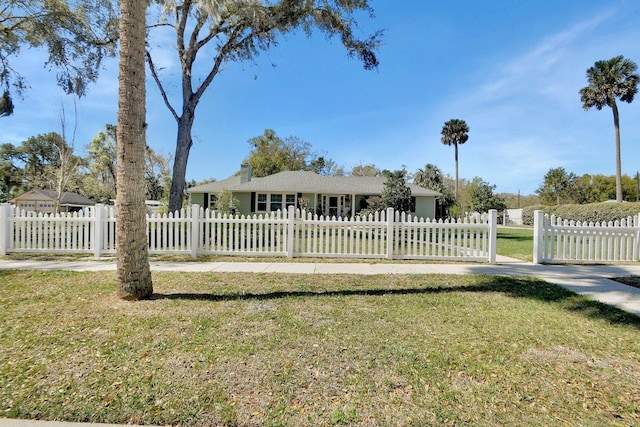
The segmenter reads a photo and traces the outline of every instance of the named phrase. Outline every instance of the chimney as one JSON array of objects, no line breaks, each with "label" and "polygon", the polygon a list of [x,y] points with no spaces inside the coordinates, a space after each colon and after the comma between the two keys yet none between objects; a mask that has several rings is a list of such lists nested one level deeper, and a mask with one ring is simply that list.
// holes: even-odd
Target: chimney
[{"label": "chimney", "polygon": [[251,181],[252,174],[252,170],[251,166],[247,163],[242,163],[241,165],[240,174],[240,178],[241,178],[240,182],[243,183]]}]

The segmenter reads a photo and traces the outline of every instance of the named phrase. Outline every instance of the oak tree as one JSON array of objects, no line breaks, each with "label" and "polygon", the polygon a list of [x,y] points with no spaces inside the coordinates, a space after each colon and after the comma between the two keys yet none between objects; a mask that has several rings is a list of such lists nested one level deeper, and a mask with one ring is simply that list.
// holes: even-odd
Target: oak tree
[{"label": "oak tree", "polygon": [[150,30],[170,27],[175,35],[176,54],[181,66],[180,95],[172,100],[155,61],[153,48],[147,49],[147,60],[154,80],[167,107],[177,123],[177,133],[169,205],[169,209],[173,211],[181,207],[185,186],[186,169],[192,142],[192,131],[197,107],[207,89],[222,69],[224,64],[229,62],[250,61],[279,42],[282,35],[300,30],[310,35],[315,28],[329,37],[338,36],[348,55],[361,60],[365,69],[375,69],[379,63],[374,50],[378,47],[381,36],[380,31],[361,39],[357,35],[356,14],[363,11],[373,14],[368,0],[343,0],[329,2],[325,0],[286,0],[272,1],[250,0],[156,0],[161,6],[160,20],[150,26]]},{"label": "oak tree", "polygon": [[0,8],[0,94],[0,117],[11,115],[14,108],[13,95],[21,96],[28,87],[28,83],[22,75],[16,59],[24,49],[39,48],[45,49],[48,55],[45,65],[51,69],[55,69],[58,83],[66,92],[81,96],[87,91],[87,85],[97,79],[102,59],[115,53],[115,44],[117,40],[117,15],[112,0],[5,0]]}]

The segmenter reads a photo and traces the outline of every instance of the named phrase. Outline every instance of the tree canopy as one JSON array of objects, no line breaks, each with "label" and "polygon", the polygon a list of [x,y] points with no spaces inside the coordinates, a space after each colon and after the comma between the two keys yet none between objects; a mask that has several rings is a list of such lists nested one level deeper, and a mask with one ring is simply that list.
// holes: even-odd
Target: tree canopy
[{"label": "tree canopy", "polygon": [[628,103],[632,102],[638,91],[638,84],[640,81],[640,77],[636,74],[637,66],[634,62],[620,55],[608,60],[596,61],[594,65],[587,70],[586,74],[588,85],[580,90],[581,101],[585,110],[595,106],[599,111],[606,106],[613,108],[616,104],[616,98]]},{"label": "tree canopy", "polygon": [[454,195],[456,202],[458,199],[458,183],[459,179],[458,168],[458,146],[467,142],[468,138],[469,128],[466,122],[460,119],[451,119],[445,123],[441,131],[441,142],[446,145],[453,145],[455,150],[455,184]]},{"label": "tree canopy", "polygon": [[436,200],[437,208],[436,214],[441,217],[445,216],[447,209],[455,203],[453,195],[446,183],[443,174],[437,166],[432,164],[427,164],[425,167],[420,169],[414,174],[413,183],[425,188],[440,192],[443,195]]},{"label": "tree canopy", "polygon": [[386,179],[381,196],[382,202],[387,208],[391,207],[400,212],[411,212],[412,202],[411,190],[407,184],[407,171],[404,169],[386,173]]},{"label": "tree canopy", "polygon": [[375,69],[379,64],[374,50],[380,45],[381,31],[361,39],[357,35],[356,13],[364,11],[373,14],[368,0],[343,0],[329,2],[325,0],[285,0],[264,2],[257,0],[155,0],[161,6],[160,19],[156,24],[149,26],[151,30],[169,27],[175,31],[176,53],[181,65],[181,94],[172,100],[155,62],[153,45],[147,49],[147,59],[151,73],[165,103],[178,125],[169,208],[173,211],[181,206],[185,184],[186,167],[192,143],[191,133],[195,117],[196,108],[206,90],[227,62],[249,61],[278,43],[282,35],[300,30],[310,35],[315,28],[328,37],[338,36],[348,55],[362,61],[365,69]]},{"label": "tree canopy", "polygon": [[365,176],[373,177],[382,176],[382,171],[373,164],[358,164],[351,169],[350,176],[356,176],[367,177]]},{"label": "tree canopy", "polygon": [[478,212],[483,213],[493,209],[501,211],[506,209],[506,204],[503,198],[495,194],[496,185],[492,185],[478,177],[475,177],[469,185],[468,192],[468,204],[467,209],[472,212]]},{"label": "tree canopy", "polygon": [[13,95],[21,96],[29,83],[23,78],[15,61],[24,48],[43,48],[48,52],[47,66],[57,70],[56,76],[59,85],[68,93],[74,93],[81,96],[86,92],[88,83],[93,82],[97,79],[102,59],[107,55],[114,55],[117,36],[117,16],[112,0],[7,0],[0,9],[0,90],[2,94],[0,98],[0,117],[13,114]]},{"label": "tree canopy", "polygon": [[79,185],[78,168],[84,165],[84,160],[73,154],[73,149],[60,134],[52,132],[47,134],[31,137],[24,141],[18,146],[7,143],[0,146],[0,161],[3,186],[2,191],[8,198],[16,196],[20,192],[33,189],[59,190],[59,186],[66,187],[61,191],[75,191]]},{"label": "tree canopy", "polygon": [[[572,172],[567,172],[563,167],[552,168],[545,174],[544,181],[536,191],[542,204],[549,205],[572,204],[586,204],[616,200],[616,183],[617,179],[615,175],[608,176],[600,174],[586,174],[578,176]],[[622,174],[623,201],[636,201],[638,197],[638,183],[634,178]]]},{"label": "tree canopy", "polygon": [[306,169],[307,163],[311,156],[311,144],[296,137],[290,137],[283,139],[278,136],[274,130],[270,129],[266,129],[262,135],[250,139],[248,143],[253,147],[245,162],[251,166],[253,176],[258,177],[263,177],[287,170],[297,171]]},{"label": "tree canopy", "polygon": [[312,144],[293,135],[283,139],[277,135],[273,129],[265,129],[263,135],[251,138],[248,142],[253,148],[244,162],[251,166],[253,177],[263,177],[283,171],[293,171],[308,170],[323,175],[336,175],[341,173],[341,169],[330,159],[324,156],[319,156],[312,152]]},{"label": "tree canopy", "polygon": [[543,183],[536,191],[543,203],[550,204],[554,203],[559,205],[564,201],[566,203],[571,201],[570,194],[576,183],[577,177],[574,173],[569,173],[562,167],[552,168],[545,174]]},{"label": "tree canopy", "polygon": [[[79,193],[98,203],[110,204],[116,197],[116,125],[107,125],[105,130],[99,132],[86,148],[86,156],[75,154],[73,145],[69,144],[62,135],[54,132],[29,138],[18,145],[7,143],[0,145],[0,201],[6,201],[26,191],[37,189],[55,190],[62,192],[69,191]],[[147,146],[145,153],[144,181],[146,190],[146,198],[154,200],[165,200],[168,196],[171,158],[157,153]]]}]

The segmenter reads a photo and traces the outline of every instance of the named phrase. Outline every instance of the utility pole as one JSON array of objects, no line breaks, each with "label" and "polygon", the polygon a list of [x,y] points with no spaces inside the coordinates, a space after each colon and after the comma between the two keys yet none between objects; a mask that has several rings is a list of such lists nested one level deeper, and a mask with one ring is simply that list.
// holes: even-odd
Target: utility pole
[{"label": "utility pole", "polygon": [[637,184],[636,193],[636,202],[640,201],[640,172],[638,171],[637,170],[636,177]]}]

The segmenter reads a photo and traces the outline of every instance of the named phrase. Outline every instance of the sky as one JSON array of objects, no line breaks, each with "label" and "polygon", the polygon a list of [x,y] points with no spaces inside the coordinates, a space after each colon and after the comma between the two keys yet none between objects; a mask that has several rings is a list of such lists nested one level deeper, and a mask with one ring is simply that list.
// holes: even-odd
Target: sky
[{"label": "sky", "polygon": [[[539,0],[535,1],[455,0],[445,2],[370,0],[375,16],[358,15],[360,37],[384,29],[383,43],[378,50],[379,69],[368,72],[357,59],[347,57],[339,39],[329,39],[317,32],[310,37],[300,33],[281,38],[279,44],[250,62],[226,64],[198,105],[186,180],[223,179],[237,172],[251,148],[247,141],[271,128],[282,138],[294,136],[310,143],[315,153],[330,158],[347,171],[359,164],[373,164],[381,169],[405,169],[412,174],[431,162],[446,175],[455,175],[454,148],[441,143],[442,124],[453,118],[464,119],[470,128],[468,141],[459,147],[459,176],[470,180],[477,176],[496,187],[496,192],[531,194],[541,185],[548,169],[560,167],[576,174],[615,174],[614,132],[611,108],[583,110],[578,90],[587,85],[586,70],[597,61],[621,55],[640,64],[640,3],[636,0]],[[30,86],[23,99],[17,99],[14,115],[0,119],[0,143],[18,144],[34,135],[61,131],[61,110],[65,110],[68,140],[72,134],[74,99],[56,86],[55,72],[43,66],[44,52],[32,49],[13,59],[13,65],[27,80]],[[81,154],[94,136],[108,124],[117,122],[117,59],[105,61],[98,82],[90,86],[87,96],[77,100],[77,128],[73,142],[75,151]],[[148,146],[166,156],[174,155],[177,125],[148,74],[147,95]],[[622,172],[633,177],[640,168],[640,94],[633,104],[620,103]],[[178,93],[180,69],[169,33],[155,36],[151,44],[173,100]]]}]

